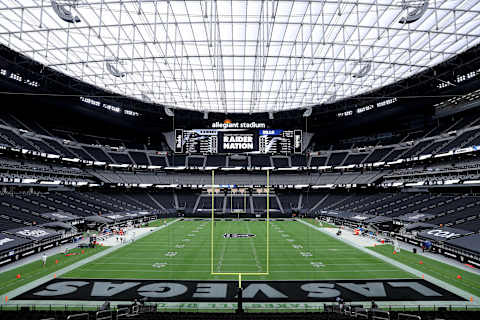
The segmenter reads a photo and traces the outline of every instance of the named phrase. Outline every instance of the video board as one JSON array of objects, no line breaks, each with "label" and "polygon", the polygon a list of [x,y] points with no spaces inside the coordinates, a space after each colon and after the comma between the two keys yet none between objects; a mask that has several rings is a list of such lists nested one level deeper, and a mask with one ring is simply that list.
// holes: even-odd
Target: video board
[{"label": "video board", "polygon": [[302,152],[302,130],[262,129],[193,129],[189,130],[179,129],[175,129],[175,153],[203,154],[218,154],[241,153],[280,154],[293,154]]}]

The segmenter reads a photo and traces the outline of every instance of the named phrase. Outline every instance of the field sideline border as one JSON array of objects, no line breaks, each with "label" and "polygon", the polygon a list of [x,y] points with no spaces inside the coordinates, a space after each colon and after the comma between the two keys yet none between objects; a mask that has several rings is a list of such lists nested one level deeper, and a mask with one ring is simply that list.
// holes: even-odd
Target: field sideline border
[{"label": "field sideline border", "polygon": [[[457,295],[462,297],[466,299],[464,303],[469,305],[473,304],[469,300],[471,296],[475,301],[480,301],[479,297],[475,295],[443,281],[397,261],[396,261],[376,252],[357,245],[353,241],[340,237],[334,237],[331,233],[327,232],[321,228],[313,225],[298,218],[297,221],[310,227],[327,235],[332,238],[342,241],[347,244],[356,248],[363,252],[382,260],[385,262],[390,264],[419,277],[421,279],[423,275],[424,279],[436,285],[446,289]],[[382,301],[377,303],[382,304]]]},{"label": "field sideline border", "polygon": [[[2,295],[2,300],[0,301],[0,305],[8,305],[13,303],[4,302],[6,301],[5,297],[8,297],[9,300],[14,298],[19,295],[25,292],[41,285],[53,279],[55,273],[58,277],[64,274],[80,267],[86,264],[96,260],[130,244],[131,243],[125,243],[117,246],[113,246],[96,254],[81,260],[64,268],[51,273],[44,276],[6,293]],[[155,232],[165,228],[180,220],[178,217],[177,219],[171,221],[166,224],[159,227],[155,227]],[[151,232],[146,232],[135,239],[138,240],[151,234]]]}]

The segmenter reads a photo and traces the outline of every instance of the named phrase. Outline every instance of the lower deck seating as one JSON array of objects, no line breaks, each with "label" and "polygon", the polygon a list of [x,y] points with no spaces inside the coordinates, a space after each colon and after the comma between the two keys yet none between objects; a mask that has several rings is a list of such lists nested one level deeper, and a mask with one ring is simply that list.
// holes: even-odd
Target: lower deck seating
[{"label": "lower deck seating", "polygon": [[[299,212],[306,213],[319,213],[323,211],[333,211],[359,213],[375,216],[383,216],[395,218],[408,214],[425,214],[429,224],[450,226],[476,232],[480,230],[479,216],[480,196],[464,194],[421,193],[409,192],[392,192],[364,193],[324,191],[320,192],[304,192],[296,191],[281,191],[270,194],[269,208],[273,211],[285,215]],[[40,225],[51,221],[41,215],[50,212],[65,212],[81,217],[131,211],[155,211],[172,213],[180,211],[189,215],[195,214],[212,208],[211,197],[198,191],[124,190],[104,190],[87,192],[67,191],[46,192],[33,194],[24,193],[0,195],[0,217],[4,220],[23,225]],[[245,197],[239,194],[233,196],[218,194],[214,200],[215,209],[227,212],[237,209],[243,209],[250,213],[261,213],[266,211],[267,203],[265,195],[249,194]],[[2,229],[9,228],[6,224]]]},{"label": "lower deck seating", "polygon": [[11,229],[15,229],[24,226],[25,224],[17,222],[12,221],[7,219],[1,218],[0,219],[0,231],[5,231]]},{"label": "lower deck seating", "polygon": [[435,225],[449,226],[475,232],[480,231],[480,227],[478,207],[480,204],[480,196],[460,194],[405,193],[401,192],[397,193],[359,194],[328,194],[324,200],[314,209],[315,213],[324,210],[351,212],[367,214],[377,216],[386,216],[394,218],[399,217],[403,215],[415,213],[428,215],[429,219],[424,222]]}]

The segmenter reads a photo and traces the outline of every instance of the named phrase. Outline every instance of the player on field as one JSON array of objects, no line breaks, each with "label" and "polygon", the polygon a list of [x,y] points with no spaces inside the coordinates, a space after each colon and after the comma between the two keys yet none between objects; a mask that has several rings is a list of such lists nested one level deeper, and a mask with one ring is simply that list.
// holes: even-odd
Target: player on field
[{"label": "player on field", "polygon": [[400,247],[398,242],[399,241],[395,239],[394,242],[394,249],[396,252],[400,252]]},{"label": "player on field", "polygon": [[44,268],[46,266],[47,256],[44,252],[42,255],[42,264]]}]

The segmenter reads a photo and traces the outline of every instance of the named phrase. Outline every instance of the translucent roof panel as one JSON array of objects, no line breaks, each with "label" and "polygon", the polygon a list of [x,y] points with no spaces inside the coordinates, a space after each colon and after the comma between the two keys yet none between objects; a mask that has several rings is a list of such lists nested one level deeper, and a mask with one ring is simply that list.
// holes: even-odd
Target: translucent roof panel
[{"label": "translucent roof panel", "polygon": [[480,37],[480,0],[363,0],[282,1],[208,0],[158,1],[146,0],[0,0],[0,42],[54,69],[109,91],[150,102],[187,109],[233,113],[280,111],[331,102],[367,92],[416,74],[478,44]]}]

